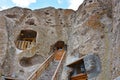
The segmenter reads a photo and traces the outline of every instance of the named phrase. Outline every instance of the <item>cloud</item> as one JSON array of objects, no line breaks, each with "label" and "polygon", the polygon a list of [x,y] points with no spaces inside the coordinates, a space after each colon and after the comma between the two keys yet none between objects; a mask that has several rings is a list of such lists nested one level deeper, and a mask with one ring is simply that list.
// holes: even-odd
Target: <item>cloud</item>
[{"label": "cloud", "polygon": [[0,11],[5,10],[3,9],[8,9],[10,7],[5,6],[1,6],[3,7],[0,7]]},{"label": "cloud", "polygon": [[35,3],[37,1],[35,0],[12,0],[12,1],[16,6],[25,7],[29,7],[29,6],[31,3]]},{"label": "cloud", "polygon": [[62,0],[57,0],[60,5],[62,2]]},{"label": "cloud", "polygon": [[77,10],[79,6],[83,3],[84,0],[69,0],[69,4],[68,9],[70,9]]}]

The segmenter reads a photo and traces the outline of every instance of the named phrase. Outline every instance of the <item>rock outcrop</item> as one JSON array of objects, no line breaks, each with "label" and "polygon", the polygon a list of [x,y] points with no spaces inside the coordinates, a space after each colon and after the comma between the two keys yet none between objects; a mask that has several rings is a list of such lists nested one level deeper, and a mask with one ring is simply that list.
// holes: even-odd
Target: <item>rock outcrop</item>
[{"label": "rock outcrop", "polygon": [[[60,41],[64,41],[67,45],[67,56],[65,65],[70,63],[76,60],[81,57],[86,55],[90,53],[93,53],[99,56],[100,58],[101,69],[99,75],[89,79],[92,80],[113,80],[118,77],[120,76],[120,43],[120,1],[118,0],[85,0],[82,5],[81,4],[77,11],[75,11],[68,9],[56,9],[52,7],[34,10],[26,9],[27,8],[14,7],[0,12],[0,66],[0,70],[1,74],[15,76],[22,79],[26,79],[38,66],[38,64],[40,64],[50,55],[49,52],[51,48],[51,46],[55,44],[55,42]],[[26,42],[24,41],[19,42],[18,37],[21,35],[28,35],[26,31],[26,33],[22,34],[21,33],[22,30],[26,30],[30,31],[31,30],[35,31],[37,34],[37,36],[33,38],[32,36],[28,37],[20,37],[24,39],[20,39],[22,40],[26,40]],[[30,59],[34,61],[41,60],[33,64],[32,63],[28,66],[23,66],[19,63],[25,58],[25,60]],[[63,80],[67,80],[68,76],[66,67],[65,67],[62,74],[62,78]],[[20,51],[17,47],[17,46],[22,47],[21,50]],[[26,49],[22,49],[26,44],[27,46]],[[31,46],[27,45],[29,42]],[[36,54],[39,57],[35,57]],[[34,43],[31,42],[33,41]]]},{"label": "rock outcrop", "polygon": [[[0,26],[1,34],[0,39],[1,39],[0,43],[1,45],[0,49],[1,53],[0,60],[2,71],[3,69],[2,74],[8,75],[12,75],[17,76],[22,79],[22,78],[26,79],[32,71],[50,55],[49,53],[51,46],[55,44],[58,41],[64,41],[66,44],[68,40],[69,27],[71,26],[71,21],[69,16],[76,12],[75,11],[68,9],[65,10],[61,9],[56,9],[52,7],[50,7],[42,9],[38,9],[33,11],[29,9],[17,7],[13,7],[13,8],[6,10],[0,12],[1,19]],[[37,35],[37,36],[32,35],[32,31],[34,34],[36,31]],[[33,42],[35,43],[31,42],[31,41],[35,41]],[[26,62],[29,61],[28,63]],[[39,62],[34,62],[37,61]],[[24,73],[24,77],[23,75]]]}]

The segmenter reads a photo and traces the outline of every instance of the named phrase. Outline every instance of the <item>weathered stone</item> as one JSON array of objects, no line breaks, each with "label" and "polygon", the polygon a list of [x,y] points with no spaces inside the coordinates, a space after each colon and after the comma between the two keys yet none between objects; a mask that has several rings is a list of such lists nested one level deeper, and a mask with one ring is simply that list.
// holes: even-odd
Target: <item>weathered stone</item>
[{"label": "weathered stone", "polygon": [[[56,43],[58,41],[64,41],[67,46],[67,57],[65,65],[80,58],[81,57],[86,55],[90,53],[94,53],[100,57],[101,66],[101,70],[99,74],[91,78],[90,80],[112,80],[119,76],[120,74],[120,57],[119,59],[120,53],[120,1],[118,0],[84,0],[83,4],[81,5],[77,11],[75,11],[68,9],[56,9],[52,7],[34,10],[26,9],[27,8],[14,7],[0,12],[0,66],[0,71],[2,67],[2,74],[8,75],[13,76],[11,75],[16,75],[18,78],[26,80],[29,75],[38,67],[38,64],[40,64],[52,53],[49,53],[50,49],[50,47]],[[16,48],[15,42],[20,34],[21,30],[33,30],[37,32],[36,40],[35,44],[31,47],[27,48],[24,50],[20,50]],[[22,66],[19,64],[22,59],[22,63],[29,61],[30,58],[30,65],[26,67]],[[64,80],[67,80],[68,76],[64,66],[64,68],[62,74],[63,75],[65,74],[67,76],[64,76]],[[37,62],[36,63],[37,60],[42,60]],[[43,58],[39,57],[38,56],[43,56],[41,57]]]}]

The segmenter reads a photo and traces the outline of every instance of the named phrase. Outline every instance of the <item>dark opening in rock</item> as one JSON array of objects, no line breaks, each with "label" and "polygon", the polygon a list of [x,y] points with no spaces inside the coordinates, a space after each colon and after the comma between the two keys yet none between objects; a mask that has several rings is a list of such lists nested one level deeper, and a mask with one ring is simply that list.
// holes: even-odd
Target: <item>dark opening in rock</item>
[{"label": "dark opening in rock", "polygon": [[19,49],[23,50],[27,48],[36,43],[36,40],[37,32],[32,30],[22,30],[19,35],[16,41],[15,42],[16,47]]},{"label": "dark opening in rock", "polygon": [[[73,62],[72,64],[66,66],[70,67],[69,68],[70,72],[69,75],[70,73],[69,77],[73,80],[78,79],[79,80],[83,80],[81,79],[86,80],[87,80],[87,76],[85,67],[84,62],[84,60],[82,58],[81,60]],[[71,69],[71,70],[70,71],[70,69]],[[75,77],[76,76],[78,77]]]},{"label": "dark opening in rock", "polygon": [[93,1],[91,0],[88,2],[91,3]]},{"label": "dark opening in rock", "polygon": [[103,35],[101,35],[101,39],[102,39],[106,36]]},{"label": "dark opening in rock", "polygon": [[23,30],[19,33],[21,34],[19,35],[17,40],[18,40],[31,41],[32,43],[33,39],[34,41],[37,35],[37,32],[32,30]]},{"label": "dark opening in rock", "polygon": [[34,19],[29,19],[24,23],[31,25],[35,25],[35,23]]},{"label": "dark opening in rock", "polygon": [[6,14],[8,15],[4,15],[7,16],[9,18],[17,18],[17,15],[13,14]]},{"label": "dark opening in rock", "polygon": [[49,13],[47,12],[44,13],[47,15],[49,15]]},{"label": "dark opening in rock", "polygon": [[54,46],[55,49],[60,50],[58,49],[63,49],[65,45],[64,41],[57,41]]}]

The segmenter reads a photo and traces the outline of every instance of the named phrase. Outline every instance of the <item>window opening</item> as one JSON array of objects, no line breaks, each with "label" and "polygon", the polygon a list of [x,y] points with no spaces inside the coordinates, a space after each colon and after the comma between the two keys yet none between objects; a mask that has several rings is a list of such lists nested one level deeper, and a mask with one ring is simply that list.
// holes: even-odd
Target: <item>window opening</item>
[{"label": "window opening", "polygon": [[29,48],[35,44],[36,42],[36,40],[37,32],[32,30],[21,30],[21,31],[16,41],[15,42],[16,47],[19,49],[23,50]]},{"label": "window opening", "polygon": [[79,60],[74,62],[68,65],[67,66],[71,69],[69,75],[69,80],[87,80],[87,75],[84,63],[84,60],[82,59]]},{"label": "window opening", "polygon": [[64,41],[57,41],[53,46],[54,53],[56,53],[55,56],[55,60],[60,60],[62,56],[64,51],[65,51],[67,46],[65,45]]},{"label": "window opening", "polygon": [[54,46],[55,51],[56,50],[60,50],[64,49],[65,44],[64,41],[57,41]]}]

